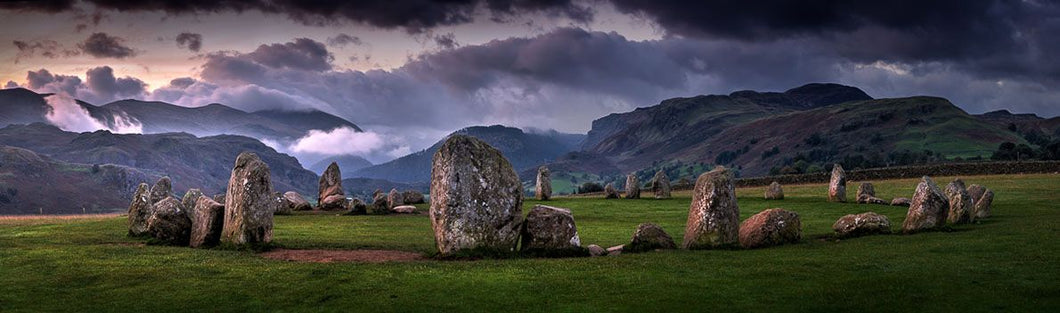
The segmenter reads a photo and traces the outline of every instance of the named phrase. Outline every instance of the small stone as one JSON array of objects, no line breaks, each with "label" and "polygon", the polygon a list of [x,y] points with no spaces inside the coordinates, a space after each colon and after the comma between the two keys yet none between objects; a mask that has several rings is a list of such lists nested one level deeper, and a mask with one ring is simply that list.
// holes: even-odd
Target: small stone
[{"label": "small stone", "polygon": [[403,201],[406,204],[420,204],[425,203],[425,199],[423,193],[415,190],[407,190],[402,193]]},{"label": "small stone", "polygon": [[173,196],[172,191],[172,184],[170,178],[167,176],[159,179],[151,188],[150,199],[150,203],[153,204],[166,198]]},{"label": "small stone", "polygon": [[608,257],[609,256],[614,256],[619,255],[623,252],[625,245],[620,245],[616,246],[610,247],[606,249]]},{"label": "small stone", "polygon": [[974,204],[974,215],[976,219],[980,219],[989,217],[991,213],[991,207],[994,196],[993,191],[978,184],[969,185],[968,191]]},{"label": "small stone", "polygon": [[974,222],[975,216],[975,209],[972,197],[967,190],[964,183],[961,179],[957,178],[947,185],[945,192],[949,205],[947,216],[947,221],[951,224],[965,224]]},{"label": "small stone", "polygon": [[567,250],[580,247],[580,240],[572,213],[569,209],[540,205],[534,205],[524,222],[521,233],[521,250]]},{"label": "small stone", "polygon": [[595,257],[607,255],[608,251],[600,246],[595,244],[590,244],[587,248],[591,256]]},{"label": "small stone", "polygon": [[876,196],[872,183],[868,182],[862,182],[858,187],[856,195],[857,199],[861,199],[863,196],[874,197]]},{"label": "small stone", "polygon": [[[641,223],[637,228],[633,234],[631,241],[628,245],[628,249],[623,246],[619,246],[619,251],[626,250],[632,253],[648,251],[658,249],[674,249],[677,247],[673,240],[662,228],[655,224],[651,223]],[[608,249],[609,253],[612,250]]]},{"label": "small stone", "polygon": [[837,238],[849,238],[868,235],[879,234],[887,234],[891,233],[891,228],[889,220],[886,216],[872,212],[866,212],[866,213],[845,215],[839,219],[832,225]]},{"label": "small stone", "polygon": [[182,206],[188,214],[190,219],[194,222],[194,214],[191,214],[191,209],[194,208],[195,204],[199,197],[203,197],[203,193],[199,189],[193,188],[187,191],[184,195],[181,201]]},{"label": "small stone", "polygon": [[388,193],[381,193],[376,193],[371,204],[368,207],[368,213],[378,215],[382,215],[390,213],[388,202]]},{"label": "small stone", "polygon": [[388,193],[387,200],[388,204],[391,208],[404,205],[403,195],[395,188]]},{"label": "small stone", "polygon": [[801,221],[797,213],[781,209],[768,209],[752,216],[746,220],[740,225],[739,232],[739,243],[745,248],[758,248],[793,243],[797,243],[801,238]]},{"label": "small stone", "polygon": [[415,211],[416,207],[412,205],[401,205],[392,208],[391,211],[395,213],[402,214],[410,214],[415,213]]},{"label": "small stone", "polygon": [[607,183],[604,189],[605,197],[605,199],[616,199],[620,198],[619,192],[614,188],[613,183]]},{"label": "small stone", "polygon": [[670,180],[664,172],[660,170],[656,173],[651,181],[651,189],[654,193],[656,199],[669,199],[671,196],[671,189]]},{"label": "small stone", "polygon": [[367,214],[367,210],[368,206],[359,198],[355,198],[348,200],[346,205],[347,211],[344,215],[363,215]]},{"label": "small stone", "polygon": [[283,196],[290,206],[293,211],[305,211],[312,210],[312,207],[306,199],[299,193],[295,191],[288,191],[283,194]]},{"label": "small stone", "polygon": [[768,200],[780,200],[784,199],[784,195],[782,186],[778,182],[774,181],[766,188],[764,198]]},{"label": "small stone", "polygon": [[908,198],[900,197],[896,198],[895,198],[891,201],[890,205],[895,206],[902,206],[906,207],[910,206],[911,202],[912,201]]},{"label": "small stone", "polygon": [[890,204],[890,203],[883,199],[873,196],[867,194],[863,194],[858,197],[856,202],[859,204],[875,204],[886,205]]},{"label": "small stone", "polygon": [[538,167],[535,189],[535,198],[539,200],[546,201],[551,199],[552,189],[551,185],[550,172],[549,168],[545,166]]}]

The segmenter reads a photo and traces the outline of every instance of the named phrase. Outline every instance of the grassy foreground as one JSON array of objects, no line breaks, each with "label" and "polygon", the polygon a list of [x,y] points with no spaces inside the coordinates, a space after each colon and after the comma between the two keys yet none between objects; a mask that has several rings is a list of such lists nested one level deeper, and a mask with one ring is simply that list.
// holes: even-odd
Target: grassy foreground
[{"label": "grassy foreground", "polygon": [[[802,311],[1057,312],[1060,302],[1060,175],[971,176],[964,181],[986,185],[995,191],[994,217],[978,224],[957,226],[948,232],[867,237],[838,241],[828,238],[832,223],[842,215],[870,211],[888,215],[896,231],[905,217],[905,207],[825,203],[826,185],[786,186],[786,200],[770,201],[761,199],[763,188],[738,189],[742,219],[767,208],[780,207],[800,213],[805,238],[799,244],[756,250],[728,251],[668,251],[595,258],[434,261],[376,264],[344,263],[318,264],[269,260],[249,252],[146,246],[125,237],[125,218],[0,220],[0,312],[47,311],[370,311],[466,311],[489,312],[536,311]],[[367,248],[432,252],[433,239],[427,216],[357,216],[299,215],[275,217],[274,243],[286,248],[358,249]],[[690,200],[687,193],[670,200],[607,200],[596,198],[562,198],[548,204],[573,209],[583,244],[608,246],[626,243],[637,223],[656,222],[680,242]],[[875,182],[878,197],[911,196],[917,180]],[[851,199],[858,182],[848,183]],[[935,180],[943,185],[953,178],[941,177]],[[538,202],[528,200],[527,209]]]}]

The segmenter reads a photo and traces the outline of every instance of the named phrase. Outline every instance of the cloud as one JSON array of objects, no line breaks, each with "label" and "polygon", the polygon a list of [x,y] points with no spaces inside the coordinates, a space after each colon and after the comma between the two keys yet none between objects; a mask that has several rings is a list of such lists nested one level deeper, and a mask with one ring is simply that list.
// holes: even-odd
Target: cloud
[{"label": "cloud", "polygon": [[459,47],[459,43],[455,41],[455,37],[453,33],[448,33],[446,34],[434,36],[435,44],[444,49],[451,49]]},{"label": "cloud", "polygon": [[56,93],[45,98],[46,102],[49,107],[45,117],[50,123],[65,131],[78,132],[89,132],[99,130],[107,130],[116,133],[142,133],[142,125],[136,120],[123,115],[117,115],[113,116],[115,127],[112,128],[91,117],[88,111],[80,105],[76,103],[75,99],[66,93]]},{"label": "cloud", "polygon": [[327,45],[335,47],[343,47],[349,45],[359,46],[363,44],[362,40],[358,37],[343,33],[333,37],[327,38]]},{"label": "cloud", "polygon": [[8,81],[5,86],[5,88],[16,88],[20,86],[15,82],[13,81]]},{"label": "cloud", "polygon": [[144,98],[147,94],[146,90],[147,86],[141,79],[128,76],[118,78],[114,76],[113,69],[108,66],[102,66],[90,69],[86,73],[86,78],[84,82],[76,76],[53,74],[45,69],[27,72],[27,87],[37,92],[52,93],[64,93],[69,96],[92,103],[102,104],[120,99],[133,98]]},{"label": "cloud", "polygon": [[[344,24],[350,22],[359,23],[385,29],[402,28],[411,33],[418,33],[440,26],[465,24],[474,21],[476,9],[488,11],[493,20],[501,21],[521,14],[538,12],[565,17],[575,21],[584,22],[593,19],[593,11],[588,5],[576,4],[570,0],[533,1],[519,0],[402,0],[380,1],[304,1],[292,0],[208,1],[171,1],[157,0],[153,1],[125,0],[83,0],[97,10],[162,12],[173,15],[191,15],[232,12],[257,11],[270,14],[279,14],[306,25],[321,25]],[[81,10],[77,1],[33,1],[27,2],[0,3],[0,9],[53,13]]]},{"label": "cloud", "polygon": [[203,38],[201,34],[185,32],[179,34],[176,38],[176,42],[178,47],[187,49],[194,52],[199,52],[202,46],[202,42]]},{"label": "cloud", "polygon": [[341,155],[345,154],[354,155],[364,155],[380,148],[383,143],[383,138],[377,134],[369,132],[359,132],[349,127],[341,127],[328,131],[312,130],[305,136],[295,141],[290,148],[292,151],[302,153],[311,153],[329,155]]},{"label": "cloud", "polygon": [[299,38],[291,42],[281,44],[261,45],[254,51],[246,55],[249,59],[266,66],[274,68],[286,68],[302,70],[321,71],[331,70],[331,62],[335,58],[328,51],[324,44],[307,38]]},{"label": "cloud", "polygon": [[81,52],[74,50],[67,50],[59,43],[53,40],[26,41],[14,40],[13,45],[18,49],[18,53],[16,54],[15,63],[17,64],[24,58],[36,57],[37,56],[53,59],[61,57],[69,57],[78,55]]},{"label": "cloud", "polygon": [[124,39],[106,34],[107,33],[98,32],[92,34],[84,41],[77,46],[85,53],[93,56],[97,58],[110,58],[121,59],[136,56],[137,52],[133,49],[124,45]]}]

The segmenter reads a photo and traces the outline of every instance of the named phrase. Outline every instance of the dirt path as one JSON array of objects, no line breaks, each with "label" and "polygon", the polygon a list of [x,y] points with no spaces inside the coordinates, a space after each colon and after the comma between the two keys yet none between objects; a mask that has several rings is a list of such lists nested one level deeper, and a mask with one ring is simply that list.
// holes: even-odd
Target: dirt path
[{"label": "dirt path", "polygon": [[387,262],[403,262],[421,260],[425,259],[422,254],[413,252],[389,250],[299,250],[278,249],[261,253],[264,258],[290,261],[323,263],[346,262],[380,263]]}]

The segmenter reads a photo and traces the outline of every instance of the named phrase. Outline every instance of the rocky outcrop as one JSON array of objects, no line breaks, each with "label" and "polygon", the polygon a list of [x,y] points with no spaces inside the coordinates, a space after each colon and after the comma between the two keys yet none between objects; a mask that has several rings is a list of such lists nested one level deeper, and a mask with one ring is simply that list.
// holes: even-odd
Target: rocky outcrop
[{"label": "rocky outcrop", "polygon": [[481,140],[466,135],[451,135],[433,156],[430,192],[430,216],[438,251],[443,255],[469,249],[511,251],[516,247],[518,237],[523,197],[522,184],[508,160],[500,152]]},{"label": "rocky outcrop", "polygon": [[891,226],[889,220],[886,216],[872,212],[866,212],[866,213],[845,215],[836,221],[833,225],[833,229],[837,238],[847,238],[878,234],[887,234],[891,233]]},{"label": "rocky outcrop", "polygon": [[227,188],[224,218],[224,224],[220,242],[234,245],[259,244],[265,244],[271,242],[272,236],[274,206],[275,204],[269,167],[253,153],[243,152],[237,158]]},{"label": "rocky outcrop", "polygon": [[693,192],[693,198],[689,210],[683,245],[684,249],[710,249],[731,246],[737,243],[739,232],[739,212],[733,180],[733,175],[731,171],[722,167],[718,167],[711,171],[700,175],[696,182]]},{"label": "rocky outcrop", "polygon": [[312,210],[312,208],[308,201],[299,193],[295,191],[289,191],[285,193],[284,192],[283,196],[285,200],[291,207],[292,211],[305,211]]},{"label": "rocky outcrop", "polygon": [[969,185],[968,191],[974,204],[974,213],[975,219],[980,219],[989,217],[991,214],[991,207],[994,196],[993,191],[978,184]]},{"label": "rocky outcrop", "polygon": [[128,216],[128,236],[142,236],[147,234],[147,219],[151,216],[152,210],[152,202],[150,202],[150,195],[147,183],[141,183],[133,195],[129,208],[127,212]]},{"label": "rocky outcrop", "polygon": [[402,193],[403,199],[404,204],[420,204],[425,203],[424,195],[420,192],[415,190],[407,190]]},{"label": "rocky outcrop", "polygon": [[551,197],[552,191],[550,175],[550,171],[548,167],[544,166],[539,167],[536,179],[535,192],[535,198],[539,200],[549,200]]},{"label": "rocky outcrop", "polygon": [[669,179],[664,172],[660,170],[654,176],[651,182],[651,189],[654,194],[656,199],[667,199],[671,197],[671,187]]},{"label": "rocky outcrop", "polygon": [[640,184],[637,177],[634,172],[633,174],[628,174],[626,178],[626,182],[625,186],[626,190],[626,199],[640,199]]},{"label": "rocky outcrop", "polygon": [[766,187],[764,194],[764,198],[768,200],[780,200],[784,199],[784,195],[782,186],[777,182],[773,181],[770,185]]},{"label": "rocky outcrop", "polygon": [[404,199],[402,194],[395,188],[388,193],[387,200],[388,206],[391,208],[404,205]]},{"label": "rocky outcrop", "polygon": [[168,197],[172,197],[172,184],[169,176],[160,178],[151,188],[150,195],[150,203],[154,204]]},{"label": "rocky outcrop", "polygon": [[604,189],[605,199],[616,199],[620,198],[620,195],[618,191],[614,186],[613,183],[607,183]]},{"label": "rocky outcrop", "polygon": [[147,228],[148,234],[158,242],[171,245],[187,245],[189,238],[191,227],[191,221],[182,206],[181,201],[173,197],[166,197],[155,204],[151,215],[147,221]]},{"label": "rocky outcrop", "polygon": [[961,179],[957,178],[946,186],[945,192],[949,205],[947,216],[947,221],[951,224],[964,224],[974,222],[975,214],[974,203],[971,196],[967,190],[964,183]]},{"label": "rocky outcrop", "polygon": [[624,251],[633,253],[642,252],[660,249],[675,249],[676,245],[672,238],[662,228],[655,224],[651,223],[643,223],[638,226],[633,235],[629,244],[622,246],[613,247],[608,249],[609,255],[619,254]]},{"label": "rocky outcrop", "polygon": [[947,219],[947,215],[949,204],[947,198],[930,177],[924,176],[917,187],[902,227],[903,233],[909,234],[927,230],[932,230],[943,226]]},{"label": "rocky outcrop", "polygon": [[911,205],[911,201],[909,198],[899,197],[898,198],[894,198],[890,203],[890,205],[895,206],[902,206],[907,207]]},{"label": "rocky outcrop", "polygon": [[828,202],[846,202],[846,178],[844,170],[840,164],[834,164],[829,185],[828,196]]},{"label": "rocky outcrop", "polygon": [[224,205],[213,200],[207,197],[199,197],[191,211],[191,215],[195,217],[192,222],[190,234],[189,246],[195,248],[216,246],[219,242],[224,222]]},{"label": "rocky outcrop", "polygon": [[752,216],[739,225],[739,244],[745,248],[758,248],[793,243],[797,243],[801,238],[801,221],[797,213],[781,209],[768,209]]},{"label": "rocky outcrop", "polygon": [[532,208],[523,224],[521,238],[521,249],[525,251],[530,250],[567,250],[579,248],[581,244],[573,216],[569,209],[541,205],[537,205]]},{"label": "rocky outcrop", "polygon": [[341,184],[342,176],[338,165],[333,161],[321,175],[319,180],[318,205],[318,209],[328,211],[343,210],[346,202],[345,195]]}]

